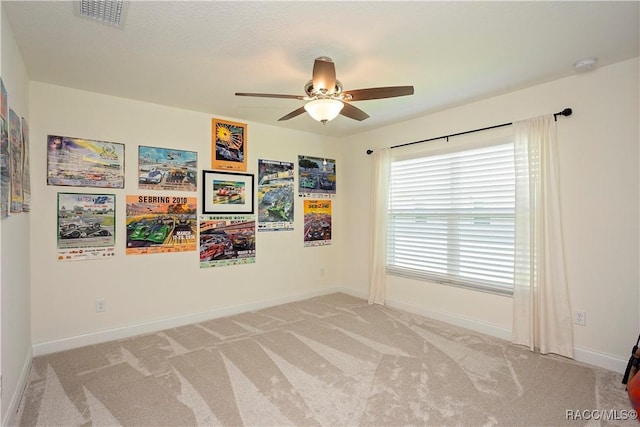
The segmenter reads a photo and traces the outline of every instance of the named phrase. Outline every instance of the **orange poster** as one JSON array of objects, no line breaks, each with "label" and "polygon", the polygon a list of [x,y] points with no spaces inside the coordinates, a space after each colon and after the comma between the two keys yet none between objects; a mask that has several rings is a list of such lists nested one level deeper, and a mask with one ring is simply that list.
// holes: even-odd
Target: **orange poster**
[{"label": "orange poster", "polygon": [[212,169],[236,171],[246,171],[247,147],[247,124],[221,120],[213,118],[212,121]]}]

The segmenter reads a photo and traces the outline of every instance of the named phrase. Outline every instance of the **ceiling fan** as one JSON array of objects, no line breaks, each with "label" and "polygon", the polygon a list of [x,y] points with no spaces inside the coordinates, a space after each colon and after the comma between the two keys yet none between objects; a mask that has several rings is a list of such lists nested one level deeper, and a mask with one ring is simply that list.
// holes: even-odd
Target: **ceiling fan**
[{"label": "ceiling fan", "polygon": [[289,120],[307,111],[314,119],[325,124],[340,114],[349,118],[360,121],[367,119],[370,115],[349,103],[354,101],[371,100],[411,95],[415,92],[413,86],[400,86],[369,88],[344,91],[341,82],[336,79],[335,66],[331,58],[322,56],[315,59],[313,70],[312,79],[307,82],[304,88],[306,96],[279,94],[253,93],[235,93],[236,96],[294,99],[308,101],[305,105],[280,118],[279,121]]}]

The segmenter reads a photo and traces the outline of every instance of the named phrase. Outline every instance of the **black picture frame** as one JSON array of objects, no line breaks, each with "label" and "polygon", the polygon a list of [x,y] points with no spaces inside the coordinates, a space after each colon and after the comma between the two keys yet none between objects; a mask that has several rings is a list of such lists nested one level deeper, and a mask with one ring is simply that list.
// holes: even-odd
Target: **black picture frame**
[{"label": "black picture frame", "polygon": [[254,214],[254,195],[255,179],[254,174],[216,171],[212,170],[203,170],[202,175],[202,214]]}]

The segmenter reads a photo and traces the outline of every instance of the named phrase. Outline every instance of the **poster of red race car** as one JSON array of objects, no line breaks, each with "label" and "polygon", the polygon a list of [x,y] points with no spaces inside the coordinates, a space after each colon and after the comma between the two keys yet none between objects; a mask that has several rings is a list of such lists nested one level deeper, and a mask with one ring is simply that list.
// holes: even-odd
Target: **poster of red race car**
[{"label": "poster of red race car", "polygon": [[199,227],[200,259],[200,268],[204,268],[233,265],[255,263],[255,235],[256,223],[254,215],[205,215],[200,217]]}]

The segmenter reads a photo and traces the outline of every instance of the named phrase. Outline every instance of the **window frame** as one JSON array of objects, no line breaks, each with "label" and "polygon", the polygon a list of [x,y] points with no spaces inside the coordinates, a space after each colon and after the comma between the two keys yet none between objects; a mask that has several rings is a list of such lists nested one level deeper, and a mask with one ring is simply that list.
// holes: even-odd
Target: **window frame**
[{"label": "window frame", "polygon": [[[387,210],[387,249],[386,270],[388,275],[441,284],[479,291],[509,296],[513,296],[513,279],[508,286],[500,285],[478,279],[472,280],[429,272],[391,265],[393,237],[389,228],[391,224],[391,205],[393,201],[391,195],[391,178],[390,176],[389,196],[389,206]],[[514,141],[513,130],[509,128],[496,131],[484,132],[480,135],[466,136],[453,143],[448,141],[432,144],[428,147],[411,147],[407,149],[402,149],[392,152],[392,163],[413,159],[443,155],[444,154],[459,153],[498,145],[509,144],[513,145]],[[508,218],[512,222],[513,242],[512,240],[513,254],[510,267],[512,275],[515,262],[515,196],[513,197],[514,208]],[[515,174],[512,182],[515,187]]]}]

